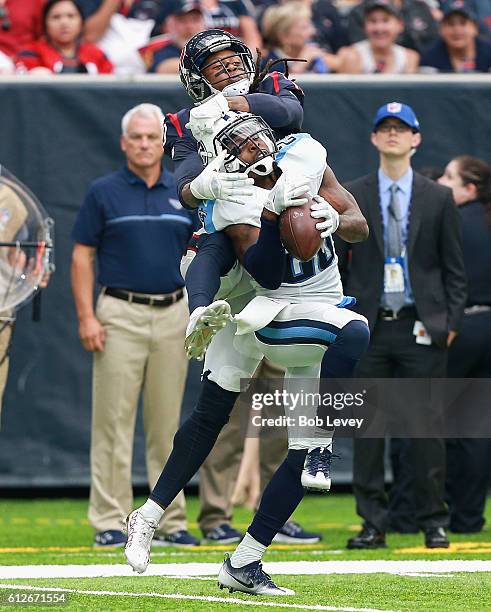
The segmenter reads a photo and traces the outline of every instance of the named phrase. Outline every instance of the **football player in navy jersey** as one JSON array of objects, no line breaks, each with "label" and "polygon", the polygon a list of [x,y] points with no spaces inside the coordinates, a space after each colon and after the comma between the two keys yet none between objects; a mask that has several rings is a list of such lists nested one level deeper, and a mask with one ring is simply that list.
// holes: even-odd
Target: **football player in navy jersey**
[{"label": "football player in navy jersey", "polygon": [[[241,40],[222,30],[212,29],[195,35],[186,45],[182,52],[179,70],[181,80],[186,90],[195,103],[201,103],[219,90],[225,95],[230,110],[249,112],[262,117],[273,130],[278,138],[300,131],[303,118],[303,104],[304,94],[300,87],[279,72],[259,73],[250,50]],[[195,197],[189,189],[190,182],[203,171],[203,163],[199,155],[197,142],[186,125],[189,120],[190,109],[186,108],[175,114],[168,114],[166,118],[167,136],[165,150],[177,164],[175,174],[180,200],[186,208],[197,208],[203,201]]]},{"label": "football player in navy jersey", "polygon": [[[229,110],[250,112],[263,118],[278,138],[300,131],[303,118],[303,91],[292,81],[279,72],[269,72],[271,65],[267,66],[261,73],[256,66],[251,51],[241,40],[229,33],[218,29],[212,29],[196,35],[188,41],[182,52],[179,69],[181,81],[194,102],[200,104],[218,92],[224,94]],[[203,161],[198,152],[198,143],[187,126],[190,118],[190,109],[186,108],[175,114],[168,114],[166,118],[167,138],[165,149],[177,164],[175,175],[180,201],[187,208],[196,208],[209,198],[221,198],[241,204],[240,198],[251,196],[250,182],[245,174],[217,172],[210,176],[210,182],[194,194],[192,183],[203,171]],[[191,264],[189,282],[201,276],[200,270],[207,269],[207,277],[217,279],[236,257],[230,241],[226,235],[221,233],[200,235],[200,269]],[[202,303],[189,302],[191,314]]]}]

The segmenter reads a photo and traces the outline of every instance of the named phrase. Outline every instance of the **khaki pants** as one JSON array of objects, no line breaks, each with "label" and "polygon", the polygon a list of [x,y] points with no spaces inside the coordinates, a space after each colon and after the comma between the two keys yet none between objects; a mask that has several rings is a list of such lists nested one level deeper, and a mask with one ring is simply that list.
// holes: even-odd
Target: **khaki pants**
[{"label": "khaki pants", "polygon": [[[220,525],[231,521],[233,509],[231,501],[240,465],[244,442],[243,435],[241,431],[241,412],[244,408],[239,397],[231,414],[230,420],[220,434],[212,451],[200,469],[200,496],[201,508],[198,520],[201,529],[204,534]],[[288,445],[287,432],[285,427],[284,437],[268,437],[260,440],[260,448],[261,492],[286,456]],[[285,372],[268,362],[263,360],[254,376],[265,378],[282,378]]]},{"label": "khaki pants", "polygon": [[[150,490],[154,486],[172,449],[173,437],[179,425],[181,406],[188,364],[183,347],[188,315],[186,301],[182,299],[166,308],[135,304],[105,295],[100,295],[95,314],[106,330],[105,351],[94,354],[91,447],[91,487],[88,517],[95,531],[121,530],[133,504],[131,469],[135,422],[139,395],[143,390],[143,418],[146,442],[146,461]],[[186,528],[185,500],[182,491],[167,509],[159,529],[160,533],[172,533]]]}]

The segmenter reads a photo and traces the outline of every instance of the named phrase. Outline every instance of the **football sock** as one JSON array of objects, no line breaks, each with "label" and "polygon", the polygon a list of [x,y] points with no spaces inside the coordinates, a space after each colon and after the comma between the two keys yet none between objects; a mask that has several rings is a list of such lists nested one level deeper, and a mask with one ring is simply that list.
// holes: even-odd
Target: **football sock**
[{"label": "football sock", "polygon": [[321,365],[321,379],[350,378],[353,374],[355,368],[359,360],[368,346],[370,336],[368,326],[363,321],[355,320],[345,325],[338,333],[336,339],[329,347],[325,353]]},{"label": "football sock", "polygon": [[294,450],[290,449],[285,459],[273,476],[263,493],[259,507],[249,528],[248,532],[253,538],[266,547],[270,545],[274,537],[288,520],[304,496],[304,490],[301,484],[301,475],[306,455],[308,450]]},{"label": "football sock", "polygon": [[181,425],[174,438],[173,450],[149,498],[165,509],[184,487],[200,467],[212,449],[221,430],[228,421],[229,417],[239,393],[225,390],[207,378],[205,373],[202,383],[201,394],[195,409],[189,418]]},{"label": "football sock", "polygon": [[267,547],[259,542],[247,532],[242,540],[233,553],[230,558],[231,565],[235,568],[240,568],[253,562],[261,560],[264,553]]},{"label": "football sock", "polygon": [[151,499],[147,499],[147,500],[139,509],[140,513],[147,522],[152,523],[158,525],[164,513],[164,509],[158,504]]},{"label": "football sock", "polygon": [[198,306],[207,306],[213,302],[220,286],[220,278],[228,273],[236,261],[235,253],[231,241],[224,232],[216,232],[212,234],[201,234],[197,244],[197,252],[187,271],[185,280],[188,297],[189,310],[191,314]]},{"label": "football sock", "polygon": [[284,277],[286,261],[285,251],[280,238],[279,229],[279,225],[277,222],[268,220],[262,217],[261,220],[261,227],[257,242],[248,248],[244,255],[243,262],[244,267],[261,286],[268,289],[277,289],[281,284]]}]

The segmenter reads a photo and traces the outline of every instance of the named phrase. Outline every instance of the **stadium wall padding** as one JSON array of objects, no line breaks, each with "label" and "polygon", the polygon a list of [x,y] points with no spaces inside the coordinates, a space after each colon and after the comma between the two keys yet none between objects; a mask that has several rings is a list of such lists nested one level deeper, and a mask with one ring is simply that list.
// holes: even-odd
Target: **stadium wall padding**
[{"label": "stadium wall padding", "polygon": [[[143,101],[160,105],[165,112],[173,112],[190,103],[178,82],[151,78],[135,81],[67,79],[31,80],[27,77],[21,81],[0,81],[0,115],[2,119],[2,136],[0,140],[0,162],[34,191],[56,223],[56,272],[42,298],[42,321],[33,323],[30,304],[19,311],[13,342],[9,380],[5,395],[0,436],[0,487],[83,486],[89,483],[90,381],[91,358],[80,346],[74,307],[70,288],[71,228],[87,187],[93,179],[116,169],[124,161],[119,148],[120,119],[126,110]],[[414,159],[414,167],[443,166],[454,155],[468,153],[490,160],[491,79],[415,79],[379,80],[326,78],[299,84],[304,87],[306,95],[304,127],[327,147],[331,165],[341,180],[348,180],[375,170],[377,156],[369,140],[372,117],[379,105],[392,100],[402,101],[413,106],[421,123],[423,142]],[[144,484],[145,478],[143,431],[140,423],[137,428],[134,462],[134,484]],[[199,389],[199,364],[191,366],[183,409],[183,415],[191,409]],[[351,477],[350,444],[341,440],[343,460],[336,465],[337,481],[349,481]]]}]

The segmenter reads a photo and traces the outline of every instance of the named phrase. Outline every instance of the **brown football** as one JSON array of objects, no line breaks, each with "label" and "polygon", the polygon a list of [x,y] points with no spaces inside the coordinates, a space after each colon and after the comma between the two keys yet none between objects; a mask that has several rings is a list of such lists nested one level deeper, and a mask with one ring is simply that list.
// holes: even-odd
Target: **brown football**
[{"label": "brown football", "polygon": [[314,257],[320,249],[322,240],[320,235],[320,231],[316,229],[315,225],[320,221],[311,217],[310,212],[310,208],[313,200],[309,195],[305,195],[308,199],[307,203],[301,206],[293,206],[288,208],[281,213],[279,223],[280,236],[283,244],[287,251],[294,257],[299,260],[304,262],[308,261]]}]

